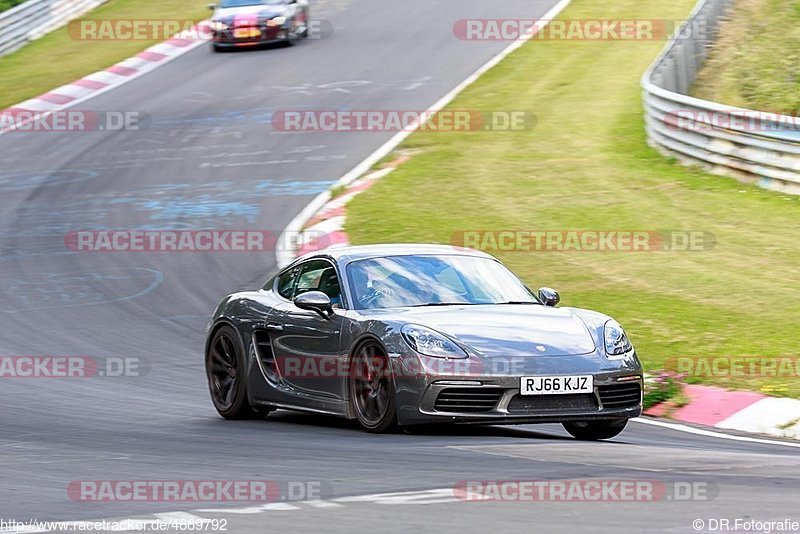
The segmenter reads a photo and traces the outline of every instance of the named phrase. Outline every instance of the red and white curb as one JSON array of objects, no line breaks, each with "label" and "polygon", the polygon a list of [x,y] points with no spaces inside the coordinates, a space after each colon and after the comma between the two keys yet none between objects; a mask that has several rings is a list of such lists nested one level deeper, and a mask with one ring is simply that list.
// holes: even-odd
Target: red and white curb
[{"label": "red and white curb", "polygon": [[402,156],[393,161],[383,168],[368,174],[344,187],[342,193],[324,203],[308,220],[298,238],[296,247],[292,251],[296,258],[325,248],[347,246],[350,242],[344,228],[346,217],[346,205],[355,197],[368,189],[379,180],[392,172],[401,164],[407,160],[408,156]]},{"label": "red and white curb", "polygon": [[0,130],[0,134],[16,129],[45,114],[68,108],[125,84],[210,41],[209,21],[203,21],[193,27],[178,34],[166,41],[152,46],[135,56],[122,61],[104,70],[96,72],[69,84],[59,87],[37,97],[22,102],[4,110],[0,110],[0,114],[8,115],[15,118],[14,123]]},{"label": "red and white curb", "polygon": [[[703,425],[721,429],[768,435],[785,438],[800,439],[800,400],[784,398],[769,397],[759,393],[746,391],[731,391],[712,386],[686,385],[683,390],[690,402],[669,414],[669,418],[687,423]],[[661,417],[667,415],[667,405],[659,404],[647,410],[646,415]]]}]

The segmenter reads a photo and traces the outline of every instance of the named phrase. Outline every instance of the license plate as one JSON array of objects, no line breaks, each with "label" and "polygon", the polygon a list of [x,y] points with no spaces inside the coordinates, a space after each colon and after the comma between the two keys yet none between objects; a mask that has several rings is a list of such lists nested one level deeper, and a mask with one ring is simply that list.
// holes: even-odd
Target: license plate
[{"label": "license plate", "polygon": [[521,395],[541,395],[570,394],[593,393],[593,376],[587,375],[585,376],[544,376],[522,377],[521,382]]},{"label": "license plate", "polygon": [[234,38],[247,38],[258,37],[262,34],[260,29],[243,28],[245,29],[234,29]]}]

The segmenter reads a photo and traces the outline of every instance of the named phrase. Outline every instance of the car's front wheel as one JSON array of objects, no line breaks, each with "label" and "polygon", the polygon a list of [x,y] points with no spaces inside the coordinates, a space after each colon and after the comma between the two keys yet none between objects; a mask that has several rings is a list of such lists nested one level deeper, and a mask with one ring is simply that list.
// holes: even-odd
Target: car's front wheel
[{"label": "car's front wheel", "polygon": [[563,423],[563,426],[567,432],[577,439],[590,441],[610,439],[620,434],[625,428],[627,424],[627,420],[620,420],[618,421],[601,421],[571,422]]},{"label": "car's front wheel", "polygon": [[357,418],[362,427],[370,432],[377,433],[387,432],[396,426],[395,392],[389,359],[382,347],[377,342],[367,341],[357,352],[351,361],[349,377],[349,395],[351,404]]},{"label": "car's front wheel", "polygon": [[244,353],[238,333],[230,326],[224,325],[215,332],[208,346],[206,357],[206,368],[211,397],[214,405],[219,414],[226,419],[247,419],[255,416],[259,413],[250,406],[247,394]]}]

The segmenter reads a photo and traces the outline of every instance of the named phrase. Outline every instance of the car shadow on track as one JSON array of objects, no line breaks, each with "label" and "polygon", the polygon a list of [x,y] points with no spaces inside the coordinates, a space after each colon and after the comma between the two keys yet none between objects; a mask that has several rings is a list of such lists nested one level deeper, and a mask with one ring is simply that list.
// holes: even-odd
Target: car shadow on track
[{"label": "car shadow on track", "polygon": [[[389,435],[395,436],[448,438],[446,437],[492,437],[551,440],[560,441],[574,441],[574,439],[566,435],[555,434],[557,428],[550,424],[551,431],[532,430],[533,425],[519,426],[508,426],[439,424],[408,427],[404,427],[395,431]],[[264,419],[257,421],[261,424],[272,424],[284,426],[291,426],[316,427],[328,429],[336,429],[352,431],[353,435],[362,435],[366,434],[357,422],[336,417],[279,410],[268,415]]]}]

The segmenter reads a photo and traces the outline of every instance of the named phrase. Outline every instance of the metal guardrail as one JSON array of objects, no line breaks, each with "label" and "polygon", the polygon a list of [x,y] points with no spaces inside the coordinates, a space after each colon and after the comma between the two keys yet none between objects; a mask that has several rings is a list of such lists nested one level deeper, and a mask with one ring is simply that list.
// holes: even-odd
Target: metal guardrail
[{"label": "metal guardrail", "polygon": [[33,40],[68,23],[69,21],[102,4],[108,0],[30,0],[0,14],[0,56],[13,52]]},{"label": "metal guardrail", "polygon": [[643,76],[642,82],[646,129],[649,144],[662,152],[686,163],[699,164],[713,173],[725,175],[766,188],[800,195],[800,119],[796,117],[739,108],[687,96],[718,32],[719,26],[734,0],[700,0],[688,19],[677,30],[666,47]]}]

